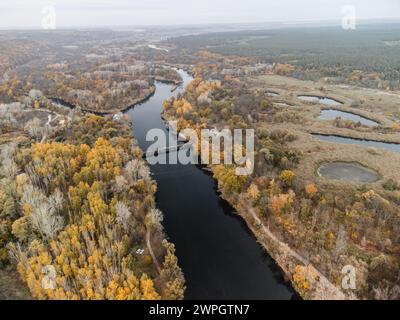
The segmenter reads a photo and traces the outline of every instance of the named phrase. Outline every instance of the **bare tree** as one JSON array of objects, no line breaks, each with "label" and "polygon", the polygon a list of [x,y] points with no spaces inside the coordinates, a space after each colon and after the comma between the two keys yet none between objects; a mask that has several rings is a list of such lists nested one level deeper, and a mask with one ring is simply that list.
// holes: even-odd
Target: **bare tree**
[{"label": "bare tree", "polygon": [[30,216],[30,220],[32,225],[34,229],[40,233],[45,239],[51,239],[62,229],[64,224],[64,220],[62,216],[57,215],[53,207],[47,202],[42,202],[38,207],[34,208]]},{"label": "bare tree", "polygon": [[27,204],[31,207],[30,222],[33,228],[45,239],[51,239],[63,228],[64,220],[62,216],[58,214],[62,207],[63,199],[62,195],[58,190],[48,198],[44,195],[40,189],[29,184],[24,186],[23,194],[21,200],[21,204]]},{"label": "bare tree", "polygon": [[124,176],[128,181],[129,183],[133,183],[140,179],[149,180],[150,178],[150,171],[147,165],[141,160],[135,159],[127,163],[124,169]]},{"label": "bare tree", "polygon": [[11,110],[10,109],[9,105],[3,105],[0,105],[0,134],[3,130],[3,128],[7,127],[11,127],[15,125],[16,124],[16,120]]},{"label": "bare tree", "polygon": [[119,194],[129,189],[128,181],[122,176],[116,176],[115,179],[115,183],[113,187],[113,191],[118,194]]},{"label": "bare tree", "polygon": [[49,131],[49,127],[46,125],[42,124],[42,123],[39,118],[35,118],[26,123],[26,124],[24,128],[28,133],[31,136],[37,140],[39,140],[44,141]]},{"label": "bare tree", "polygon": [[129,209],[125,204],[121,202],[117,202],[116,207],[116,221],[123,227],[125,231],[128,231],[130,227],[130,219],[132,215],[132,214]]},{"label": "bare tree", "polygon": [[385,285],[385,286],[373,288],[375,299],[380,300],[396,300],[400,299],[400,286],[396,285],[392,287],[388,286],[390,285]]},{"label": "bare tree", "polygon": [[14,178],[18,172],[18,168],[14,160],[14,157],[17,149],[17,145],[14,143],[11,143],[4,145],[1,150],[0,156],[1,166],[1,173],[5,176],[9,178]]}]

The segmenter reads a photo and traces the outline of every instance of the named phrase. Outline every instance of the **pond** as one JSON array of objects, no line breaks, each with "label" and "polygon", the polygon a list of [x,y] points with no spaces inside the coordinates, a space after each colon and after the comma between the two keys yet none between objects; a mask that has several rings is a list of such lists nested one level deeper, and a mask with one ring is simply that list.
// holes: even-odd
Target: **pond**
[{"label": "pond", "polygon": [[370,147],[381,148],[390,151],[396,152],[400,152],[400,143],[381,142],[379,141],[360,139],[351,138],[347,137],[343,137],[335,135],[312,134],[312,136],[324,141],[330,142],[347,144],[358,145],[366,147]]},{"label": "pond", "polygon": [[345,181],[352,182],[367,183],[374,182],[379,180],[379,174],[375,171],[361,165],[357,163],[339,162],[332,162],[323,164],[318,168],[317,173],[318,175],[329,179]]},{"label": "pond", "polygon": [[370,126],[377,126],[380,124],[377,122],[369,119],[353,113],[332,109],[323,109],[325,110],[321,110],[321,113],[317,120],[334,120],[339,117],[344,120],[350,120],[363,125]]},{"label": "pond", "polygon": [[332,105],[332,106],[336,105],[340,105],[343,104],[343,103],[337,100],[331,98],[315,96],[307,95],[300,95],[297,97],[301,100],[308,102],[312,102],[319,103],[327,105]]},{"label": "pond", "polygon": [[275,97],[279,96],[279,93],[272,91],[268,91],[267,90],[266,95],[271,97]]}]

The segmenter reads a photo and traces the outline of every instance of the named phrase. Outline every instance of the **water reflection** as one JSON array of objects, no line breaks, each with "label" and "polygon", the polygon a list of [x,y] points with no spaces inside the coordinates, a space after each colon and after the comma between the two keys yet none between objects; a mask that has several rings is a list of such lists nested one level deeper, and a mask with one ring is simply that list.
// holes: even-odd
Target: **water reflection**
[{"label": "water reflection", "polygon": [[326,110],[321,110],[321,113],[317,120],[333,120],[339,117],[340,118],[344,120],[350,120],[355,122],[358,123],[358,122],[364,125],[369,126],[375,126],[379,125],[379,123],[375,121],[366,118],[353,113],[332,109],[324,109]]}]

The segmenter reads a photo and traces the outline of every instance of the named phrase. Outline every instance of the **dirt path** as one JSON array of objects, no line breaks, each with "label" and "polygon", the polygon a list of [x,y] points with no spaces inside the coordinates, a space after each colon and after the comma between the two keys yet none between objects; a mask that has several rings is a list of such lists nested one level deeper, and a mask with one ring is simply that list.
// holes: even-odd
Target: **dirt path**
[{"label": "dirt path", "polygon": [[[305,258],[292,249],[285,243],[281,242],[260,219],[252,206],[251,208],[248,208],[248,212],[254,220],[257,225],[261,228],[263,235],[267,236],[279,249],[279,251],[284,253],[287,255],[292,257],[302,265],[306,267],[310,270],[317,276],[312,279],[309,279],[313,284],[315,291],[312,296],[311,299],[323,300],[327,299],[334,300],[343,300],[351,298],[346,296],[343,292],[332,283],[319,271],[311,264],[309,260]],[[269,247],[261,241],[260,241],[266,249]]]},{"label": "dirt path", "polygon": [[157,270],[160,275],[161,272],[161,268],[158,262],[157,258],[154,253],[152,248],[151,241],[151,232],[149,228],[146,233],[146,244],[153,261],[154,265],[155,265]]}]

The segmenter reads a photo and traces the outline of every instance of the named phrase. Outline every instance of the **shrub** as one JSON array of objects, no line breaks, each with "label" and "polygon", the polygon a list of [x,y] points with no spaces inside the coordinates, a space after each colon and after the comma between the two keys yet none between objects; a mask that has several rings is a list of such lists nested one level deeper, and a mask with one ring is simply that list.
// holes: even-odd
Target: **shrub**
[{"label": "shrub", "polygon": [[280,178],[287,186],[291,186],[295,177],[295,173],[290,170],[285,170],[280,173]]},{"label": "shrub", "polygon": [[400,184],[396,181],[392,179],[387,179],[382,185],[385,190],[393,191],[400,190]]},{"label": "shrub", "polygon": [[314,183],[313,185],[312,183],[305,186],[305,191],[307,195],[311,198],[318,192],[318,190]]}]

